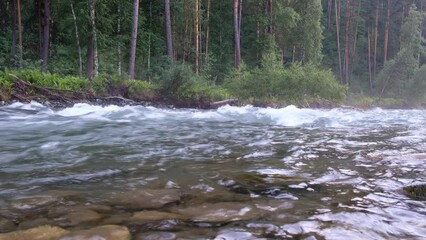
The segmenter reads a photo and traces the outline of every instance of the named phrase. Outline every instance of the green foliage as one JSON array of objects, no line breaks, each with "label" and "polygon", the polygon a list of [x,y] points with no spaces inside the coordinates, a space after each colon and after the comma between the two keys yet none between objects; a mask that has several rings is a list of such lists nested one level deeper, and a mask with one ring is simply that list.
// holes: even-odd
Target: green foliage
[{"label": "green foliage", "polygon": [[72,76],[66,76],[62,77],[56,74],[44,73],[37,70],[23,70],[21,71],[11,71],[10,73],[16,76],[25,81],[37,86],[47,87],[60,89],[67,90],[80,90],[84,88],[87,84],[87,80]]},{"label": "green foliage", "polygon": [[341,101],[345,98],[346,86],[339,85],[333,74],[330,70],[322,70],[311,64],[302,65],[295,64],[288,68],[283,68],[281,63],[278,59],[275,51],[269,51],[263,55],[261,67],[253,70],[248,70],[244,64],[240,71],[234,71],[229,74],[226,80],[226,87],[235,95],[243,99],[248,99],[252,98],[262,101],[274,100],[283,101],[289,103],[295,103],[318,99],[323,99],[335,101]]},{"label": "green foliage", "polygon": [[10,77],[6,71],[0,71],[0,88],[7,90],[11,89],[11,88],[13,84],[13,78],[11,76]]},{"label": "green foliage", "polygon": [[378,94],[380,98],[385,97],[397,97],[412,101],[417,101],[416,98],[421,98],[425,92],[425,88],[423,88],[423,82],[418,74],[423,72],[419,70],[419,57],[423,50],[421,35],[421,26],[424,14],[417,11],[414,5],[410,9],[409,14],[404,21],[401,30],[401,49],[395,58],[387,62],[377,78],[379,89]]},{"label": "green foliage", "polygon": [[139,80],[128,80],[127,79],[126,84],[128,87],[128,97],[132,99],[141,100],[149,100],[155,98],[157,94],[156,93],[157,89],[155,85],[148,83],[150,82]]},{"label": "green foliage", "polygon": [[120,76],[118,75],[100,74],[100,75],[89,82],[89,87],[91,87],[98,95],[103,96],[111,95],[114,96],[126,96],[128,93],[128,87],[126,79],[128,79],[128,77],[124,75]]}]

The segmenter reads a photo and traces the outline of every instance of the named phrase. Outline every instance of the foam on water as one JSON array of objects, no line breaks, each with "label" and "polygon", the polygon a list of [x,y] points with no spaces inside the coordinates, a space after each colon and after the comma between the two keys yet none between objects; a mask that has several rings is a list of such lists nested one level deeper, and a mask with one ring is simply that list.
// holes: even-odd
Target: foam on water
[{"label": "foam on water", "polygon": [[[368,127],[374,125],[377,127],[403,123],[411,125],[414,127],[426,123],[426,117],[421,110],[402,111],[398,110],[388,110],[376,109],[364,111],[360,111],[344,109],[334,109],[328,110],[318,109],[303,109],[292,106],[278,109],[253,107],[249,105],[244,107],[224,106],[216,110],[202,111],[187,110],[161,109],[153,107],[129,106],[120,107],[112,105],[108,106],[95,106],[83,103],[76,104],[72,107],[57,111],[53,111],[35,101],[27,104],[21,103],[14,103],[8,106],[1,108],[41,111],[47,114],[54,114],[64,117],[74,117],[85,119],[112,120],[144,119],[179,118],[189,118],[217,121],[232,121],[244,123],[257,123],[278,125],[288,127],[341,128],[357,126],[364,126]],[[401,137],[395,137],[394,141],[404,141],[405,139]],[[418,141],[423,136],[416,136]],[[18,118],[23,116],[11,116]]]}]

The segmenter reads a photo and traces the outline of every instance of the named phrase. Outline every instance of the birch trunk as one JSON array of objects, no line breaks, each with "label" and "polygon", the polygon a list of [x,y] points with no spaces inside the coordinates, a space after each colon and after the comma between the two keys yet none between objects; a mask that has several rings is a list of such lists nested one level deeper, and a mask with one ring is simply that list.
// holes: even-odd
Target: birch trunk
[{"label": "birch trunk", "polygon": [[82,77],[83,75],[82,57],[82,52],[80,42],[78,29],[77,20],[74,9],[74,7],[71,1],[70,0],[70,5],[73,18],[74,25],[75,31],[76,43],[78,51],[79,63],[79,76]]}]

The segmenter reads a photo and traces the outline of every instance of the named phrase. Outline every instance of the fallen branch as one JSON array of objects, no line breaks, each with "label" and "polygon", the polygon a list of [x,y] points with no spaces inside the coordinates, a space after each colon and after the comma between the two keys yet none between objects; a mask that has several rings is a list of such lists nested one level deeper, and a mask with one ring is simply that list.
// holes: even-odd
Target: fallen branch
[{"label": "fallen branch", "polygon": [[120,96],[110,96],[108,97],[104,97],[100,99],[107,100],[118,100],[120,101],[133,103],[136,102],[130,99],[125,98]]},{"label": "fallen branch", "polygon": [[239,99],[228,99],[226,100],[225,100],[214,102],[209,105],[212,107],[219,107],[229,104],[234,104],[239,101],[237,100]]}]

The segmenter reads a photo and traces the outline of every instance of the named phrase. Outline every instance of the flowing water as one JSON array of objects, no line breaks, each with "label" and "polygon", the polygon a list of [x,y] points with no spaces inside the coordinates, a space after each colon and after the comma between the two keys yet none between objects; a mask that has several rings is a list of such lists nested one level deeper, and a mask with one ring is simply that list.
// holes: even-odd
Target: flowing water
[{"label": "flowing water", "polygon": [[[16,103],[0,108],[0,213],[5,217],[14,216],[17,225],[22,217],[12,207],[14,201],[21,198],[35,196],[54,190],[78,192],[85,195],[84,203],[105,204],[105,200],[116,194],[141,189],[178,189],[183,196],[178,203],[168,204],[157,211],[187,214],[187,219],[180,221],[160,221],[156,227],[131,228],[134,235],[146,231],[169,231],[184,239],[207,238],[228,239],[283,239],[287,238],[316,239],[426,239],[426,202],[421,199],[412,199],[403,194],[403,186],[426,183],[426,110],[375,110],[361,111],[343,109],[323,110],[301,109],[291,106],[280,109],[224,106],[216,110],[166,109],[138,106],[108,106],[104,107],[78,104],[71,108],[55,110],[33,102],[28,104]],[[215,216],[228,214],[242,217],[210,219]],[[203,209],[195,207],[208,203]],[[192,207],[195,213],[189,213]]]}]

